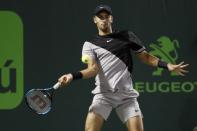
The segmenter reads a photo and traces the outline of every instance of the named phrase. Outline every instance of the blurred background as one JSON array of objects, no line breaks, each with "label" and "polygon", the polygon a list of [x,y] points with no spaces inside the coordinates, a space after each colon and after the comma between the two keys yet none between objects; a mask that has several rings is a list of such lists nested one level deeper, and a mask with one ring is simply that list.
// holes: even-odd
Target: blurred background
[{"label": "blurred background", "polygon": [[[192,131],[197,125],[197,65],[196,61],[197,51],[197,0],[125,0],[121,1],[107,0],[88,0],[82,1],[68,0],[2,0],[0,2],[0,130],[3,131],[60,131],[65,130],[76,131],[80,131],[84,130],[84,125],[89,106],[93,96],[90,91],[94,89],[94,79],[84,80],[79,80],[72,83],[66,88],[58,90],[53,100],[53,108],[51,112],[45,116],[39,116],[30,111],[27,107],[24,100],[24,95],[29,89],[36,88],[46,88],[51,86],[56,82],[59,77],[65,73],[77,71],[86,67],[81,61],[81,51],[84,41],[88,40],[97,33],[95,26],[92,20],[93,9],[100,4],[106,4],[112,7],[114,20],[113,27],[119,30],[123,30],[127,29],[133,31],[143,42],[148,51],[160,58],[173,63],[177,63],[184,61],[191,65],[187,68],[190,72],[184,77],[175,75],[163,70],[159,71],[142,63],[133,55],[134,61],[133,81],[136,89],[140,92],[139,103],[144,116],[144,126],[146,131]],[[126,127],[118,118],[115,112],[112,112],[108,120],[104,125],[102,131],[114,130],[115,131],[125,131]]]}]

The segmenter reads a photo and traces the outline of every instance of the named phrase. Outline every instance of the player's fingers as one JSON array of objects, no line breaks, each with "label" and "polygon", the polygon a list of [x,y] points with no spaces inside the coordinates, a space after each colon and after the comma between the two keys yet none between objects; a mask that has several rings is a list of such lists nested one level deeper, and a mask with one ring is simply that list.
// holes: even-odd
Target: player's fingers
[{"label": "player's fingers", "polygon": [[177,75],[186,76],[181,72],[179,71],[175,73],[179,74]]},{"label": "player's fingers", "polygon": [[63,78],[63,81],[67,81],[67,77],[65,75]]},{"label": "player's fingers", "polygon": [[59,82],[61,87],[63,87],[65,85],[64,81],[60,80]]},{"label": "player's fingers", "polygon": [[189,66],[189,64],[185,64],[180,66],[181,68],[185,68],[185,67]]},{"label": "player's fingers", "polygon": [[59,83],[62,83],[62,79],[60,77],[58,80]]},{"label": "player's fingers", "polygon": [[184,73],[188,73],[189,71],[182,69],[179,70]]},{"label": "player's fingers", "polygon": [[58,83],[59,82],[61,86],[65,85],[67,80],[66,76],[65,75],[61,77],[58,79]]},{"label": "player's fingers", "polygon": [[60,83],[61,87],[64,83],[63,79],[59,79],[58,82]]},{"label": "player's fingers", "polygon": [[180,66],[184,64],[184,61],[183,61],[179,63],[178,66]]}]

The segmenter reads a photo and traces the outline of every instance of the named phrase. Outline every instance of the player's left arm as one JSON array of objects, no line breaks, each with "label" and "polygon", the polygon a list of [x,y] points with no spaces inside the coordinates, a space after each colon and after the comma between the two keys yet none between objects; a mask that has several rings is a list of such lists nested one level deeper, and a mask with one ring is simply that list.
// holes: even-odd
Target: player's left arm
[{"label": "player's left arm", "polygon": [[145,50],[137,54],[137,57],[143,62],[149,65],[156,67],[164,68],[170,70],[168,71],[173,71],[177,73],[179,75],[184,76],[185,74],[185,73],[189,72],[184,68],[186,67],[190,64],[184,64],[184,62],[180,62],[179,64],[175,64],[169,63],[162,61],[158,58],[157,57],[150,54],[146,51]]}]

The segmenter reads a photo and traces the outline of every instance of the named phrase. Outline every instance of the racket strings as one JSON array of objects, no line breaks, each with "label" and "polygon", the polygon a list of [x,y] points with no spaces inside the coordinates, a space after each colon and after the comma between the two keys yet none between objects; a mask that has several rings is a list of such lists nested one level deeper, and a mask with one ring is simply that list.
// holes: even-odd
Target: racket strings
[{"label": "racket strings", "polygon": [[50,111],[51,107],[51,95],[45,90],[46,91],[42,90],[33,90],[29,91],[26,95],[26,101],[29,107],[38,114],[45,114]]}]

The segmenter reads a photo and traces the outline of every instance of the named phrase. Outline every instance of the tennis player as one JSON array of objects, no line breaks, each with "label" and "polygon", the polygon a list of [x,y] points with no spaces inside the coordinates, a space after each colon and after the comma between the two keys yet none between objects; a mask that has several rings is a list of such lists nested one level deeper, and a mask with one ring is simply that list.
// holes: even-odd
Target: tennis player
[{"label": "tennis player", "polygon": [[95,88],[92,92],[94,96],[92,103],[89,108],[85,126],[85,131],[100,131],[104,121],[107,119],[113,108],[116,112],[121,121],[127,125],[128,131],[144,131],[143,127],[142,114],[138,103],[137,98],[140,94],[133,88],[132,75],[132,55],[134,54],[143,62],[149,65],[156,67],[164,68],[170,71],[173,71],[182,76],[189,71],[183,69],[189,65],[182,62],[176,65],[169,63],[167,63],[154,56],[150,55],[146,50],[139,38],[131,31],[113,31],[112,26],[113,19],[112,12],[111,8],[106,5],[100,5],[94,9],[94,13],[93,20],[98,30],[98,35],[95,36],[90,40],[85,41],[82,52],[82,57],[86,56],[87,62],[87,68],[78,72],[65,74],[58,79],[62,86],[68,85],[71,81],[78,79],[85,79],[90,78],[96,76],[95,81]]}]

